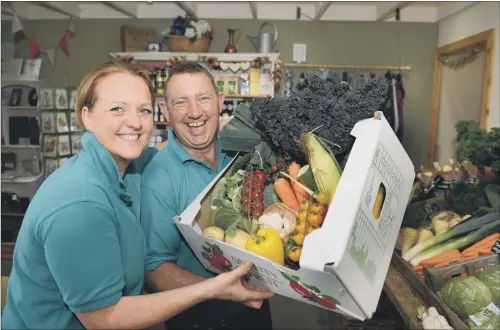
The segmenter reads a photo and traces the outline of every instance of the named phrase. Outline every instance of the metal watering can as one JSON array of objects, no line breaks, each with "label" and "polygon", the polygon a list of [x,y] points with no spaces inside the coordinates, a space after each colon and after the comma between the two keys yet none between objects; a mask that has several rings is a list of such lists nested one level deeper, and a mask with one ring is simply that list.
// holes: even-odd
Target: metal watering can
[{"label": "metal watering can", "polygon": [[[258,36],[253,36],[247,35],[254,47],[257,52],[262,53],[269,53],[273,52],[273,50],[277,43],[278,33],[277,27],[273,24],[269,22],[264,22],[260,27]],[[274,33],[264,32],[262,30],[266,25],[274,28]]]}]

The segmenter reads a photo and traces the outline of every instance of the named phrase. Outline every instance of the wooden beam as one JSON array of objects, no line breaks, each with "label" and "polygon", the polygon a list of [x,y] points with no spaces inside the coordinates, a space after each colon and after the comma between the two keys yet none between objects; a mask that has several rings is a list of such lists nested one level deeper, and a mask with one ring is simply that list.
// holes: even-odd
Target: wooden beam
[{"label": "wooden beam", "polygon": [[[31,18],[30,11],[30,4],[27,2],[15,1],[17,2],[10,2],[10,6],[6,6],[6,10],[11,11],[14,15],[14,13],[20,18],[28,19]],[[2,9],[4,8],[2,5]]]},{"label": "wooden beam", "polygon": [[383,2],[377,3],[377,16],[376,21],[383,21],[390,17],[396,10],[397,8],[402,9],[408,6],[413,3],[410,1],[400,1],[398,2]]},{"label": "wooden beam", "polygon": [[253,19],[257,19],[257,4],[254,2],[250,1],[249,3],[250,9],[251,10]]},{"label": "wooden beam", "polygon": [[14,15],[12,8],[9,8],[5,6],[2,3],[1,12],[2,14],[12,16]]},{"label": "wooden beam", "polygon": [[193,5],[191,5],[185,2],[179,1],[175,1],[176,5],[178,6],[183,10],[189,15],[196,19],[197,19],[196,10],[195,6]]},{"label": "wooden beam", "polygon": [[319,2],[316,6],[315,16],[314,19],[319,21],[326,11],[330,6],[332,2],[330,1],[321,1],[323,2]]},{"label": "wooden beam", "polygon": [[43,1],[39,1],[41,2],[36,2],[37,5],[47,8],[59,13],[67,16],[76,18],[80,18],[80,8],[78,3],[74,2],[61,2]]},{"label": "wooden beam", "polygon": [[129,2],[119,1],[121,2],[113,1],[102,1],[101,3],[109,7],[118,11],[119,12],[132,18],[137,18],[138,14],[138,4],[134,2]]}]

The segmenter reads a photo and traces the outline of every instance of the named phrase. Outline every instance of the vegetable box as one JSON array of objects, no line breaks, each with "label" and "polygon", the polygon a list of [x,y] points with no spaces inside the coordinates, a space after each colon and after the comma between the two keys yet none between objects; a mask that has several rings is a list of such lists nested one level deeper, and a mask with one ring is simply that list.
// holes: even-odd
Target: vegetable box
[{"label": "vegetable box", "polygon": [[[246,260],[253,261],[254,267],[248,277],[250,285],[271,290],[278,294],[362,320],[371,318],[377,307],[408,200],[415,175],[413,164],[385,118],[383,116],[359,121],[350,132],[356,139],[321,228],[305,236],[299,270],[293,270],[235,246],[202,235],[203,230],[210,225],[211,197],[214,186],[220,178],[228,176],[234,161],[225,168],[184,211],[181,215],[176,217],[176,225],[204,267],[212,272],[219,273],[233,269]],[[373,210],[381,184],[385,189],[385,197],[379,217],[375,218]]]}]

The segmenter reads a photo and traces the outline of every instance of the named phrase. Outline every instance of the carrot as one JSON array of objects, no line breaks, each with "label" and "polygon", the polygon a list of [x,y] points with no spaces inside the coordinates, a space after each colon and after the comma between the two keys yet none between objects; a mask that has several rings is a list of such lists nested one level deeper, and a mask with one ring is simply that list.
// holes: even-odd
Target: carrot
[{"label": "carrot", "polygon": [[472,255],[463,256],[463,261],[467,261],[477,258],[479,256],[477,253]]},{"label": "carrot", "polygon": [[424,265],[428,264],[435,265],[444,261],[449,260],[452,258],[457,257],[457,255],[461,258],[463,257],[457,249],[449,251],[445,252],[433,257],[420,261],[419,265]]},{"label": "carrot", "polygon": [[486,237],[472,245],[466,249],[461,252],[465,256],[471,255],[471,253],[477,253],[479,249],[487,247],[492,248],[496,241],[496,240],[500,240],[500,233],[495,233]]},{"label": "carrot", "polygon": [[494,254],[494,252],[490,250],[492,249],[490,248],[480,248],[478,252],[479,256],[489,255]]},{"label": "carrot", "polygon": [[439,267],[443,267],[448,265],[451,263],[455,262],[459,262],[463,261],[464,257],[460,255],[456,255],[442,261],[432,265],[437,268]]},{"label": "carrot", "polygon": [[419,266],[413,266],[412,269],[416,272],[422,272],[423,270],[423,266],[421,265],[417,265]]},{"label": "carrot", "polygon": [[[304,200],[308,200],[309,196],[306,191],[292,181],[291,186],[300,205]],[[290,164],[288,168],[288,173],[293,179],[297,180],[297,176],[301,168],[301,167],[298,163],[294,162],[295,163]]]},{"label": "carrot", "polygon": [[277,195],[283,203],[292,209],[297,210],[295,211],[300,211],[300,205],[295,195],[291,186],[288,181],[283,178],[278,178],[274,183],[274,188]]}]

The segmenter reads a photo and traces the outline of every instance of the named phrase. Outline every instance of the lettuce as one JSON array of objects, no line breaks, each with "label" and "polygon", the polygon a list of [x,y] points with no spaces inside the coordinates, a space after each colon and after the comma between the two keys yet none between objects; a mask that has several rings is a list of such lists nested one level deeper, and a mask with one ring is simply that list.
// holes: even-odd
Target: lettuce
[{"label": "lettuce", "polygon": [[470,315],[474,314],[491,303],[493,298],[487,286],[476,277],[472,276],[460,276],[452,279],[446,282],[442,289],[439,292],[448,306],[456,313],[462,316],[468,317]]},{"label": "lettuce", "polygon": [[486,285],[491,293],[493,298],[493,302],[496,304],[500,304],[500,265],[496,264],[497,265],[488,266],[488,268],[484,270],[478,275],[478,279]]}]

